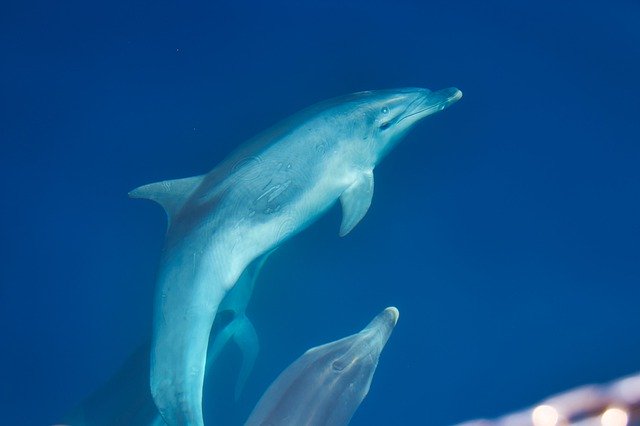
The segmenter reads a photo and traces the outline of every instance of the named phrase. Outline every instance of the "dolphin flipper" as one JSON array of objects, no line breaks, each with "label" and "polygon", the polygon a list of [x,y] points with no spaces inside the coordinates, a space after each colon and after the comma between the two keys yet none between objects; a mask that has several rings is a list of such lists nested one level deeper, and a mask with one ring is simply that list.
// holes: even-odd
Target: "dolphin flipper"
[{"label": "dolphin flipper", "polygon": [[365,172],[350,186],[341,194],[340,199],[343,211],[343,216],[339,235],[342,237],[348,234],[361,220],[367,212],[371,204],[374,190],[374,183],[373,172],[370,170]]}]

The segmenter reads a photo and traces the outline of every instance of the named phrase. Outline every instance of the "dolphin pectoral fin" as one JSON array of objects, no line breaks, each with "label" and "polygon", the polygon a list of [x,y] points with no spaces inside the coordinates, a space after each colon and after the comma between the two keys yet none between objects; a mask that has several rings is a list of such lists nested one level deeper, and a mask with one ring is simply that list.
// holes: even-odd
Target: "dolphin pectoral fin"
[{"label": "dolphin pectoral fin", "polygon": [[172,217],[184,204],[187,199],[200,184],[205,176],[195,176],[181,179],[170,180],[148,184],[137,188],[129,192],[129,197],[147,199],[154,201],[161,205],[164,209],[170,222]]},{"label": "dolphin pectoral fin", "polygon": [[239,374],[236,384],[234,393],[236,402],[239,399],[240,395],[252,370],[259,352],[259,344],[257,334],[250,320],[244,315],[234,321],[236,330],[233,336],[233,339],[240,349],[243,355],[242,365]]},{"label": "dolphin pectoral fin", "polygon": [[350,186],[341,194],[340,199],[343,211],[342,221],[339,235],[342,237],[348,234],[361,220],[365,215],[371,205],[374,189],[374,182],[373,173],[371,170],[364,173]]}]

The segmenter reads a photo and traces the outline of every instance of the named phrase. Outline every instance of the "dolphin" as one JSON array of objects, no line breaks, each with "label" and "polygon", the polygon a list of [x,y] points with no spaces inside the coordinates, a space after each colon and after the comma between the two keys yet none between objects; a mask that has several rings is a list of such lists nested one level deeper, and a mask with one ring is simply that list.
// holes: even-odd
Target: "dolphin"
[{"label": "dolphin", "polygon": [[366,214],[373,196],[373,169],[416,122],[427,116],[444,109],[461,98],[462,94],[456,87],[434,91],[418,88],[359,92],[322,102],[303,110],[253,138],[205,175],[148,184],[130,192],[130,197],[151,199],[164,207],[168,217],[168,227],[160,263],[155,294],[150,379],[151,393],[160,412],[168,425],[202,425],[202,390],[209,333],[220,302],[250,263],[307,227],[339,200],[344,210],[339,235],[347,235]]},{"label": "dolphin", "polygon": [[381,353],[398,319],[399,313],[395,307],[389,307],[379,314],[359,333],[327,344],[310,349],[283,371],[267,390],[261,398],[244,426],[300,426],[336,426],[347,425],[358,407],[368,393]]},{"label": "dolphin", "polygon": [[[149,389],[150,339],[147,339],[123,364],[115,374],[100,388],[90,395],[64,416],[62,424],[77,426],[103,426],[118,425],[161,426],[166,425],[154,403]],[[237,401],[254,365],[259,349],[257,334],[246,315],[246,308],[250,299],[258,274],[269,254],[265,254],[254,261],[243,273],[236,284],[222,301],[215,319],[210,339],[206,365],[211,365],[230,341],[234,341],[242,351],[243,360],[235,387],[235,396]],[[210,375],[211,368],[207,368],[206,376]]]},{"label": "dolphin", "polygon": [[[271,252],[269,252],[255,259],[245,270],[235,285],[227,294],[220,305],[214,324],[215,329],[216,323],[220,323],[221,329],[214,334],[214,338],[210,340],[206,365],[209,366],[213,364],[222,351],[230,341],[234,341],[241,351],[243,358],[234,391],[235,400],[238,401],[257,358],[259,347],[258,337],[253,325],[246,315],[246,308],[251,297],[257,276]],[[228,322],[223,322],[224,318],[229,318]]]}]

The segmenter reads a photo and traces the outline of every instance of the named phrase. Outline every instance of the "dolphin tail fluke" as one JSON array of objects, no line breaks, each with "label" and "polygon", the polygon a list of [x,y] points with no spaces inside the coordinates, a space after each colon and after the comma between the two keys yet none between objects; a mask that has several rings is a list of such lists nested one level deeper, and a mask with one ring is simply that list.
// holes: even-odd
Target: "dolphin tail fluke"
[{"label": "dolphin tail fluke", "polygon": [[244,314],[235,321],[237,330],[234,334],[234,340],[242,352],[243,358],[241,367],[236,384],[234,393],[236,402],[238,401],[257,358],[259,350],[259,346],[258,337],[253,325]]},{"label": "dolphin tail fluke", "polygon": [[208,352],[207,361],[207,367],[211,366],[215,361],[231,339],[235,331],[235,324],[236,320],[235,319],[225,326],[220,332],[216,334],[214,340],[210,344]]},{"label": "dolphin tail fluke", "polygon": [[242,363],[235,388],[235,400],[237,401],[252,370],[258,355],[259,349],[258,336],[252,324],[246,315],[243,314],[236,317],[217,334],[210,346],[207,363],[208,366],[213,365],[215,361],[230,340],[233,340],[238,346],[242,353]]},{"label": "dolphin tail fluke", "polygon": [[205,176],[195,176],[181,179],[170,180],[148,184],[137,188],[129,192],[129,197],[136,198],[148,199],[156,202],[163,207],[167,215],[169,221],[176,212],[183,206],[185,202],[200,184]]}]

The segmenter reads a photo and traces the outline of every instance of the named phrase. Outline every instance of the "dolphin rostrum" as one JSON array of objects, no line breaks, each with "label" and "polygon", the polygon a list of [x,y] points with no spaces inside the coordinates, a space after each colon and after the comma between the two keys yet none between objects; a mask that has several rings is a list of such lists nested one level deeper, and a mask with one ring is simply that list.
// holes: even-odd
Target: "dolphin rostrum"
[{"label": "dolphin rostrum", "polygon": [[165,208],[169,223],[159,270],[155,297],[150,382],[153,399],[168,425],[202,425],[202,390],[209,333],[220,302],[248,265],[309,225],[340,199],[343,212],[340,235],[347,235],[365,215],[371,203],[373,192],[373,168],[417,121],[447,107],[461,98],[462,94],[456,87],[435,91],[417,88],[360,92],[319,103],[294,115],[250,140],[206,175],[149,184],[133,190],[129,196],[154,200]]},{"label": "dolphin rostrum", "polygon": [[358,333],[330,343],[310,349],[282,372],[266,391],[252,412],[245,426],[260,426],[264,425],[277,426],[340,426],[347,425],[358,407],[367,394],[378,363],[379,357],[397,321],[399,314],[395,307],[389,307],[375,317],[368,326]]}]

